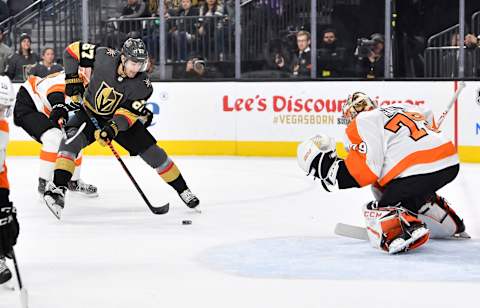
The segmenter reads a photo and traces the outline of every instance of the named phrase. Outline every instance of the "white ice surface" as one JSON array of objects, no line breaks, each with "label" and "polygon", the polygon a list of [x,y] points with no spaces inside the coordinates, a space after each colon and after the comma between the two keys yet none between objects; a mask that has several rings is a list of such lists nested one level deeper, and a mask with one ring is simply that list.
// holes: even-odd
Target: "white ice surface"
[{"label": "white ice surface", "polygon": [[[478,307],[478,293],[480,289],[480,208],[475,190],[480,186],[480,165],[463,165],[459,177],[441,192],[464,219],[473,239],[468,241],[431,241],[421,249],[402,255],[390,256],[371,248],[368,243],[334,236],[333,229],[337,222],[362,225],[361,205],[372,198],[368,189],[356,189],[326,194],[317,183],[303,175],[294,159],[179,157],[175,159],[191,188],[201,198],[203,214],[196,214],[183,205],[173,190],[139,159],[123,158],[153,204],[161,204],[170,200],[172,210],[166,216],[156,216],[149,211],[114,157],[85,157],[82,178],[99,186],[100,198],[92,199],[70,194],[61,221],[57,221],[44,205],[40,203],[36,191],[38,166],[36,158],[7,158],[11,189],[11,197],[19,213],[21,233],[16,250],[23,280],[30,294],[30,308],[106,308],[209,307],[213,308],[360,307]],[[19,307],[18,293],[0,289],[0,307]],[[180,223],[185,219],[193,220],[193,225],[184,226]]]}]

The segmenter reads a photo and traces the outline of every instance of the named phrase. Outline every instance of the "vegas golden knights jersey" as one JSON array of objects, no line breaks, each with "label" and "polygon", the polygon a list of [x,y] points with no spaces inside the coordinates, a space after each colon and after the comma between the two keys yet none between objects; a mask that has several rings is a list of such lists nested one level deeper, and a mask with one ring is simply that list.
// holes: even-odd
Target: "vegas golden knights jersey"
[{"label": "vegas golden knights jersey", "polygon": [[115,115],[121,115],[126,117],[131,124],[144,114],[142,112],[145,108],[146,101],[152,94],[153,90],[151,82],[147,74],[143,72],[138,73],[136,77],[131,79],[127,77],[123,78],[117,73],[117,69],[121,61],[120,51],[114,49],[103,47],[98,47],[92,44],[76,42],[69,45],[65,50],[64,57],[65,73],[68,74],[77,72],[79,66],[86,67],[92,67],[92,73],[89,84],[84,96],[84,105],[96,115],[101,117],[106,120],[111,118]]}]

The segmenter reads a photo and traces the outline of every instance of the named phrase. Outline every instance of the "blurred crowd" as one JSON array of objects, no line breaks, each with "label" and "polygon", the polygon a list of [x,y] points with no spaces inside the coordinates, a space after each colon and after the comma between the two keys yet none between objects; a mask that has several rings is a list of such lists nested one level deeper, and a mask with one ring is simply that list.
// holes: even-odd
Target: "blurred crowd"
[{"label": "blurred crowd", "polygon": [[[346,16],[356,16],[350,8],[342,12],[342,18],[317,22],[317,37],[313,40],[310,33],[310,18],[297,19],[293,22],[284,18],[291,12],[300,12],[310,1],[255,0],[254,14],[247,17],[248,22],[243,25],[242,35],[252,29],[258,29],[242,43],[242,72],[247,77],[278,78],[310,78],[312,71],[312,50],[317,50],[314,55],[317,78],[364,78],[371,79],[384,77],[385,66],[384,55],[385,39],[382,33],[383,25],[383,10],[370,1],[362,1],[362,12],[371,12],[370,20],[358,31],[350,26],[345,26]],[[172,79],[230,78],[234,76],[235,0],[117,0],[121,3],[117,16],[103,19],[102,34],[97,44],[118,49],[128,37],[143,38],[150,55],[150,72],[157,75],[160,59],[160,47],[165,48],[164,61],[171,70]],[[428,30],[425,25],[433,25],[431,20],[419,25],[417,20],[426,20],[426,7],[435,10],[434,2],[409,0],[409,6],[401,9],[419,16],[407,20],[398,18],[398,27],[394,32],[397,37],[394,47],[395,58],[413,62],[411,72],[402,71],[406,66],[403,62],[394,63],[400,75],[422,77],[425,62],[423,56],[429,31],[436,31],[451,21],[437,22],[437,28]],[[48,46],[41,46],[39,55],[32,51],[32,37],[26,33],[19,34],[17,47],[8,46],[3,40],[4,30],[0,28],[0,72],[15,80],[24,80],[31,74],[42,76],[61,70],[61,55],[56,55],[54,49]],[[467,34],[464,38],[466,49],[466,76],[480,76],[480,48],[480,39],[467,28]],[[443,68],[442,77],[454,77],[458,70],[458,49],[443,50],[439,57]],[[31,4],[34,0],[0,0],[0,22]],[[158,18],[163,10],[165,19],[164,46],[160,46],[160,27]],[[458,33],[452,33],[448,47],[459,46],[460,39]],[[439,1],[438,7],[453,5],[446,1]],[[261,45],[259,49],[252,49],[252,45]],[[342,11],[341,5],[334,10]],[[311,47],[316,40],[316,48]]]}]

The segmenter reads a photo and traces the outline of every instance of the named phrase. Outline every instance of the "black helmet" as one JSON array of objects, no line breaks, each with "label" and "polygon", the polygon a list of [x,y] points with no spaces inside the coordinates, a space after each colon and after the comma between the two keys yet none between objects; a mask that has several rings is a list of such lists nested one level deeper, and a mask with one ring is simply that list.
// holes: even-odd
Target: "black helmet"
[{"label": "black helmet", "polygon": [[123,44],[121,52],[126,58],[128,60],[139,63],[143,63],[145,67],[141,67],[143,72],[145,70],[148,62],[148,53],[145,45],[143,41],[139,38],[128,38]]}]

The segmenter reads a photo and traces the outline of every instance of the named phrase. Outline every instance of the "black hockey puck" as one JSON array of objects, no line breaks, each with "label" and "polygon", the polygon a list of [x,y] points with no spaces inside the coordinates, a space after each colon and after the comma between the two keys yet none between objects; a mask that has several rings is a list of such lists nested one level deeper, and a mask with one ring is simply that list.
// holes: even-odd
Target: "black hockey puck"
[{"label": "black hockey puck", "polygon": [[190,220],[183,220],[182,223],[184,225],[191,225],[192,223],[192,221]]}]

